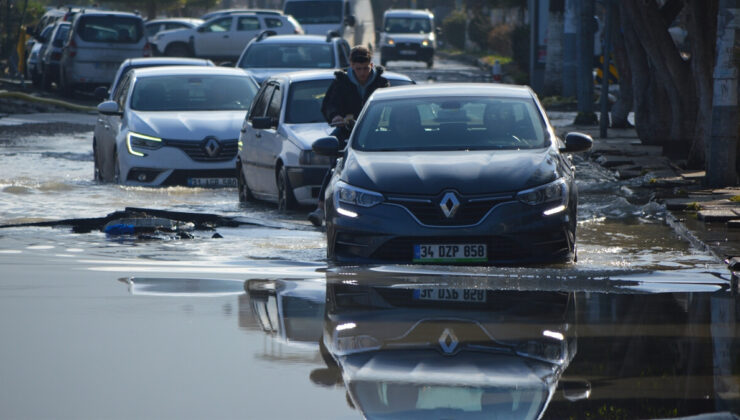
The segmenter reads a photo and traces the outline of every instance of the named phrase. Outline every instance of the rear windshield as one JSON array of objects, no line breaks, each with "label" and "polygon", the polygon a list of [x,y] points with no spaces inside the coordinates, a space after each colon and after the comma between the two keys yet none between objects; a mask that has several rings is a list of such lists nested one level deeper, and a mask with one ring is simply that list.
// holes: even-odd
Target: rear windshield
[{"label": "rear windshield", "polygon": [[172,75],[142,78],[136,82],[131,99],[131,108],[140,111],[196,111],[219,110],[248,110],[259,86],[246,74],[244,76],[220,75]]},{"label": "rear windshield", "polygon": [[248,49],[245,55],[239,63],[239,67],[246,68],[303,68],[307,69],[318,68],[335,68],[335,62],[332,48],[330,44],[264,44],[254,43]]},{"label": "rear windshield", "polygon": [[113,43],[138,43],[141,39],[144,33],[141,19],[132,17],[118,16],[83,16],[79,18],[78,30],[79,36],[83,41],[90,42]]},{"label": "rear windshield", "polygon": [[549,144],[544,120],[533,100],[516,98],[446,97],[430,97],[417,99],[407,99],[370,103],[353,134],[352,147],[359,150],[372,151],[408,151],[459,150],[532,149],[544,147]]}]

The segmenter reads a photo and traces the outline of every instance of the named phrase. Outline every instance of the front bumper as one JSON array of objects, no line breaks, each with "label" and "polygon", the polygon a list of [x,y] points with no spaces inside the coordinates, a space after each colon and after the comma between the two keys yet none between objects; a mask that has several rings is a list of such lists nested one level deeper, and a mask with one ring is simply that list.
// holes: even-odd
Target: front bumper
[{"label": "front bumper", "polygon": [[319,192],[325,176],[330,169],[328,166],[314,166],[310,167],[286,167],[289,181],[294,193],[297,202],[301,205],[315,205],[318,201]]},{"label": "front bumper", "polygon": [[385,203],[368,208],[341,206],[357,213],[358,217],[348,217],[337,213],[333,203],[327,202],[327,244],[329,257],[338,262],[385,262],[412,263],[415,244],[486,244],[488,249],[487,260],[480,264],[504,264],[537,263],[572,260],[574,255],[575,229],[575,210],[571,207],[559,213],[547,216],[542,215],[545,207],[527,205],[514,200],[494,205],[488,213],[476,222],[462,226],[443,226],[425,225],[404,206],[390,203]]},{"label": "front bumper", "polygon": [[393,46],[381,46],[381,56],[383,60],[400,60],[427,61],[432,60],[434,55],[434,48],[430,46],[426,47],[416,44],[409,43],[407,44],[398,43]]}]

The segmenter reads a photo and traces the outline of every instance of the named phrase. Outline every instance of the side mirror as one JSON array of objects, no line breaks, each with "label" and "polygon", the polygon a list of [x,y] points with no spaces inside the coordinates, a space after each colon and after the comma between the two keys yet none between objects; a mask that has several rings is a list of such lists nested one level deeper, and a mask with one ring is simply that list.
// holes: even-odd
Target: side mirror
[{"label": "side mirror", "polygon": [[320,155],[329,156],[337,156],[339,153],[339,143],[338,139],[334,136],[330,136],[317,139],[312,145],[312,150],[316,153]]},{"label": "side mirror", "polygon": [[350,15],[345,18],[344,23],[347,26],[353,27],[356,23],[356,19],[354,15]]},{"label": "side mirror", "polygon": [[104,115],[123,115],[123,112],[119,108],[118,103],[114,101],[105,101],[101,103],[97,106],[98,112]]},{"label": "side mirror", "polygon": [[99,86],[95,88],[94,93],[93,93],[95,98],[101,101],[105,101],[109,94],[108,89],[103,86]]},{"label": "side mirror", "polygon": [[262,116],[264,117],[254,117],[252,120],[252,127],[255,129],[268,129],[273,128],[277,126],[276,122],[274,121],[272,117]]},{"label": "side mirror", "polygon": [[589,150],[593,146],[593,141],[592,137],[586,134],[577,132],[572,132],[565,135],[565,147],[560,149],[561,152],[572,153],[583,152]]}]

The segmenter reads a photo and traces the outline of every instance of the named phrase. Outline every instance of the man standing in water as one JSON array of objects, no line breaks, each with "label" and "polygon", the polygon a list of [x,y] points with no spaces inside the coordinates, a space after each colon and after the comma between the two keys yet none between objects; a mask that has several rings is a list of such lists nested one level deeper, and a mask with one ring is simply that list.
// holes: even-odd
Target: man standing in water
[{"label": "man standing in water", "polygon": [[[328,89],[322,104],[321,111],[328,122],[335,127],[332,135],[337,137],[340,143],[340,147],[344,147],[353,126],[356,118],[360,113],[367,99],[376,89],[389,86],[389,81],[382,76],[384,69],[379,66],[375,67],[372,62],[372,52],[364,46],[354,46],[350,53],[350,69],[335,72],[335,77]],[[319,195],[317,208],[308,215],[308,219],[316,226],[321,226],[324,218],[324,191],[332,172],[334,161],[331,168],[325,176]]]}]

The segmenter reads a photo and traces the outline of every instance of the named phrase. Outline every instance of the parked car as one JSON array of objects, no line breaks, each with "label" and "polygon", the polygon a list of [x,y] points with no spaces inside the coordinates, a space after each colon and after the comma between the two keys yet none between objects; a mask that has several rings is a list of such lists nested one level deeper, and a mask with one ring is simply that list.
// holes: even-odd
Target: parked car
[{"label": "parked car", "polygon": [[54,23],[44,28],[38,36],[33,39],[26,62],[26,78],[31,80],[33,85],[36,86],[40,85],[41,81],[41,68],[39,58],[40,53],[43,47],[49,43],[51,34],[54,27]]},{"label": "parked car", "polygon": [[71,26],[71,22],[59,20],[54,25],[54,29],[50,35],[50,39],[40,51],[39,56],[39,66],[41,74],[41,79],[40,83],[42,88],[46,90],[50,90],[52,82],[59,83],[59,65],[62,55],[63,45],[68,36]]},{"label": "parked car", "polygon": [[165,31],[158,34],[154,37],[155,55],[194,57],[209,58],[214,60],[235,62],[250,40],[266,29],[271,30],[278,34],[302,34],[303,30],[298,22],[291,17],[273,12],[255,12],[251,13],[235,13],[214,17],[195,28]]},{"label": "parked car", "polygon": [[433,66],[435,49],[437,45],[434,16],[429,10],[397,9],[386,10],[383,17],[383,28],[380,34],[381,64],[386,65],[387,61],[398,60],[424,61],[429,69]]},{"label": "parked car", "polygon": [[75,16],[63,49],[62,57],[60,61],[59,86],[62,93],[69,96],[75,88],[94,87],[111,83],[120,64],[127,58],[151,56],[151,48],[144,33],[143,20],[138,14],[122,12],[83,11]]},{"label": "parked car", "polygon": [[[327,230],[327,256],[334,261],[391,261],[407,263],[448,263],[457,264],[536,263],[554,261],[572,261],[575,256],[577,192],[573,165],[568,154],[588,150],[593,140],[585,134],[569,133],[563,141],[556,136],[535,94],[528,87],[492,84],[433,84],[412,88],[380,89],[370,97],[355,126],[326,191],[325,217]],[[335,136],[315,141],[313,151],[323,155],[337,155],[339,146]]]},{"label": "parked car", "polygon": [[300,35],[272,35],[268,32],[264,32],[259,36],[251,40],[242,53],[235,66],[250,70],[256,79],[260,83],[273,74],[304,69],[315,69],[344,68],[349,67],[349,46],[345,40],[336,36]]},{"label": "parked car", "polygon": [[204,19],[190,18],[160,18],[147,21],[144,25],[147,37],[151,40],[157,33],[167,30],[191,28],[196,27],[204,22]]},{"label": "parked car", "polygon": [[[283,73],[270,77],[263,83],[245,120],[239,137],[241,146],[236,163],[239,197],[242,202],[257,199],[277,203],[280,210],[292,209],[298,205],[315,205],[324,176],[330,165],[330,157],[317,155],[311,151],[313,141],[328,135],[332,130],[320,111],[322,100],[334,76],[334,70],[308,70],[290,73]],[[412,80],[405,75],[385,72],[384,76],[394,85],[413,84]]]},{"label": "parked car", "polygon": [[182,185],[201,187],[235,186],[234,169],[240,124],[259,86],[245,70],[232,68],[197,66],[170,66],[135,69],[127,73],[114,93],[113,98],[98,105],[99,116],[94,132],[93,146],[96,180],[143,186]]},{"label": "parked car", "polygon": [[203,59],[180,57],[142,57],[138,58],[133,58],[125,60],[120,66],[109,89],[104,86],[99,86],[94,92],[95,97],[102,101],[106,99],[113,99],[114,94],[121,81],[128,72],[137,68],[190,65],[191,66],[216,66],[211,60]]}]

